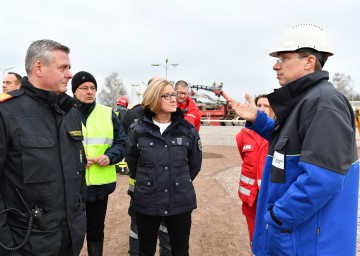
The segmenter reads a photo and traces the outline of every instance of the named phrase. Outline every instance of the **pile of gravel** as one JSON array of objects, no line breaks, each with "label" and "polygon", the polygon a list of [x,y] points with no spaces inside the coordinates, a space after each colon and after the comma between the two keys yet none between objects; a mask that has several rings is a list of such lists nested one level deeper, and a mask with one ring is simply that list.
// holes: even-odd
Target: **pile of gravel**
[{"label": "pile of gravel", "polygon": [[[200,135],[203,145],[208,145],[231,146],[236,146],[236,138],[235,140],[236,134],[243,128],[240,126],[201,126],[200,131]],[[240,166],[238,167],[234,167],[223,171],[218,173],[214,178],[221,184],[228,193],[230,197],[235,199],[240,205],[241,203],[237,195],[238,188],[238,184],[240,172]]]}]

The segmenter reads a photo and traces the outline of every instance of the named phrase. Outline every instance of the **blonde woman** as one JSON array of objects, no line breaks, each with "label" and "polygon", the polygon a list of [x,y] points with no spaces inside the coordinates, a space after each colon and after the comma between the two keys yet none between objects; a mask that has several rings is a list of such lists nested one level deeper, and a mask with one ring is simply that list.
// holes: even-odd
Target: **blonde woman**
[{"label": "blonde woman", "polygon": [[162,220],[166,223],[173,255],[188,255],[192,210],[197,207],[193,181],[199,172],[201,167],[202,157],[200,137],[194,126],[185,120],[182,112],[177,106],[177,94],[170,83],[163,79],[154,79],[145,90],[142,103],[143,113],[139,120],[130,126],[127,139],[126,154],[130,177],[136,181],[132,196],[132,206],[135,212],[139,239],[139,255],[154,255],[156,251],[156,244],[159,227]]}]

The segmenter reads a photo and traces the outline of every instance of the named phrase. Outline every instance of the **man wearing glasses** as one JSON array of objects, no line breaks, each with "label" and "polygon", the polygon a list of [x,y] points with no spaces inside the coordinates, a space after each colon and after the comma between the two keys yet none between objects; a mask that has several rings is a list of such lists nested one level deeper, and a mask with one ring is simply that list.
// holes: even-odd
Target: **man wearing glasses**
[{"label": "man wearing glasses", "polygon": [[89,73],[84,71],[80,71],[72,78],[72,89],[76,102],[76,106],[80,113],[82,124],[82,133],[84,137],[83,142],[87,160],[86,171],[85,175],[87,188],[86,199],[87,235],[87,247],[89,256],[102,255],[103,250],[104,230],[104,225],[107,208],[108,199],[108,195],[114,191],[116,186],[116,169],[115,164],[121,161],[124,157],[126,135],[116,114],[109,107],[96,103],[97,82],[93,76]]},{"label": "man wearing glasses", "polygon": [[165,222],[169,234],[172,253],[169,255],[189,255],[189,242],[191,226],[191,218],[192,210],[196,208],[196,198],[193,181],[198,174],[201,168],[202,154],[200,137],[194,126],[184,120],[182,111],[177,107],[176,98],[176,93],[170,83],[164,79],[154,79],[144,91],[142,103],[143,113],[137,122],[132,124],[128,132],[126,146],[126,159],[129,169],[129,175],[131,179],[136,179],[136,183],[130,194],[132,197],[131,202],[137,224],[139,243],[139,255],[155,255],[157,244],[157,237],[161,221]]},{"label": "man wearing glasses", "polygon": [[177,104],[179,108],[183,111],[185,120],[189,122],[194,125],[198,132],[200,130],[201,116],[201,112],[194,102],[188,95],[189,88],[188,84],[184,81],[183,80],[179,80],[175,85],[175,90],[177,93]]},{"label": "man wearing glasses", "polygon": [[329,37],[320,27],[309,24],[301,24],[288,30],[280,41],[276,50],[269,54],[277,59],[273,67],[281,88],[268,95],[269,102],[276,116],[275,122],[257,109],[249,95],[246,95],[247,105],[232,101],[235,112],[247,121],[246,126],[254,130],[263,137],[270,139],[268,154],[263,173],[261,187],[258,197],[257,211],[252,250],[255,255],[356,255],[356,249],[359,174],[359,165],[355,137],[355,125],[353,111],[348,101],[329,81],[329,73],[322,69],[328,57],[333,55]]}]

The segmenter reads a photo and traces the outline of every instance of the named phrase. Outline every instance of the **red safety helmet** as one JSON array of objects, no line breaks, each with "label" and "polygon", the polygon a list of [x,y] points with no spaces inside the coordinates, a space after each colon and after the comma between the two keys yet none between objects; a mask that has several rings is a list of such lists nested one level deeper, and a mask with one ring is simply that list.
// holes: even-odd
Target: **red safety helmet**
[{"label": "red safety helmet", "polygon": [[122,96],[123,97],[118,98],[117,103],[117,105],[121,105],[125,107],[126,109],[129,103],[128,99],[127,98]]}]

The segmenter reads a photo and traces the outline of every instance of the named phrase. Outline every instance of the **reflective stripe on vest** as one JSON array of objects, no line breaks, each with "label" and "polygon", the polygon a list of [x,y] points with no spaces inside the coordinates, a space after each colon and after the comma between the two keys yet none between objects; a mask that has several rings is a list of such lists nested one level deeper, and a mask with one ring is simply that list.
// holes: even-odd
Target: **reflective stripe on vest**
[{"label": "reflective stripe on vest", "polygon": [[85,139],[83,145],[98,144],[107,144],[111,146],[113,142],[113,139],[109,138],[86,138],[86,142]]},{"label": "reflective stripe on vest", "polygon": [[[84,143],[85,152],[87,157],[97,157],[104,154],[107,149],[112,146],[114,135],[113,131],[112,114],[112,108],[103,105],[97,104],[87,119],[86,126],[82,125],[82,130],[84,137],[83,145]],[[102,167],[96,164],[92,164],[89,168],[86,169],[86,185],[101,185],[116,182],[116,170],[115,165],[110,165]]]}]

